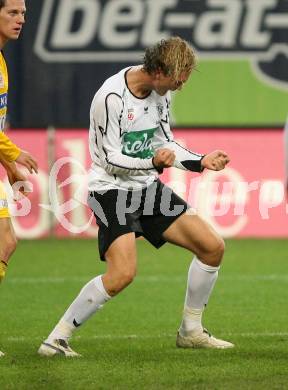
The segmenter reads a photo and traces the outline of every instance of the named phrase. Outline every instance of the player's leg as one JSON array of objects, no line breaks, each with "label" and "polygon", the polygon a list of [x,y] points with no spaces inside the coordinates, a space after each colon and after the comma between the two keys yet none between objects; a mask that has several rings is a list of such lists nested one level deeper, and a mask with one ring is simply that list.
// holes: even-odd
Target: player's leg
[{"label": "player's leg", "polygon": [[183,318],[177,339],[177,344],[179,347],[212,348],[226,348],[233,347],[232,343],[217,339],[210,335],[202,326],[202,313],[208,301],[218,276],[218,272],[224,251],[224,244],[223,240],[210,225],[197,215],[191,215],[187,212],[174,221],[163,234],[164,239],[172,243],[187,249],[196,254],[189,268],[186,296],[185,301]]},{"label": "player's leg", "polygon": [[105,257],[107,264],[107,270],[105,274],[96,277],[86,284],[82,289],[79,294],[67,310],[47,339],[40,347],[39,352],[41,355],[52,356],[58,353],[62,353],[66,356],[80,356],[68,346],[68,341],[75,329],[76,329],[86,321],[96,312],[112,297],[116,295],[133,281],[136,271],[136,254],[135,233],[129,233],[120,236],[114,240],[105,253]]},{"label": "player's leg", "polygon": [[121,236],[116,239],[110,246],[105,255],[105,257],[107,264],[107,268],[106,273],[102,275],[103,284],[108,294],[112,297],[116,295],[131,283],[136,275],[137,267],[137,258],[135,237],[135,233],[129,233]]},{"label": "player's leg", "polygon": [[0,210],[0,234],[1,238],[0,245],[0,283],[2,282],[5,276],[9,260],[11,256],[15,250],[17,245],[17,241],[13,227],[10,218],[5,215],[5,217],[3,217],[4,214],[2,209],[2,218],[1,215],[1,208]]},{"label": "player's leg", "polygon": [[0,244],[0,283],[4,279],[8,263],[11,256],[16,248],[17,242],[14,230],[11,221],[8,208],[7,196],[2,182],[0,180],[0,235],[1,239]]},{"label": "player's leg", "polygon": [[[11,221],[9,214],[7,201],[6,194],[2,184],[0,180],[0,238],[1,236],[0,245],[0,283],[2,282],[5,276],[9,260],[16,248],[17,242],[14,230]],[[0,357],[5,356],[0,350]]]}]

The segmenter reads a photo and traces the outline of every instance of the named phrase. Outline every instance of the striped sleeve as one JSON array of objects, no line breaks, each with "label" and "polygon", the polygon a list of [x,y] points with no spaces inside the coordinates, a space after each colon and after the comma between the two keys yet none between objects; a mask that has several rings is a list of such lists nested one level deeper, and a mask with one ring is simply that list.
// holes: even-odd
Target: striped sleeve
[{"label": "striped sleeve", "polygon": [[161,122],[157,135],[158,139],[158,145],[161,145],[162,148],[167,148],[173,150],[176,156],[173,166],[180,169],[192,171],[197,172],[202,172],[203,170],[201,163],[202,160],[205,155],[203,154],[197,153],[187,149],[182,146],[173,139],[173,134],[170,128],[169,122],[165,120]]},{"label": "striped sleeve", "polygon": [[180,169],[185,170],[187,170],[197,172],[202,172],[203,168],[201,164],[202,158],[203,160],[204,155],[199,153],[193,152],[185,148],[173,140],[166,143],[165,147],[166,147],[174,151],[174,152],[176,156],[173,166]]}]

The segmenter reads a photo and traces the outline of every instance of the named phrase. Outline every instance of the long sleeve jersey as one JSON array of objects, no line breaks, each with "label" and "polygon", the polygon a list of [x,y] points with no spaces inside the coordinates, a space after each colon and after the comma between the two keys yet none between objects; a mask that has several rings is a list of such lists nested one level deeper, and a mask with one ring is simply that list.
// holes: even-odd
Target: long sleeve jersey
[{"label": "long sleeve jersey", "polygon": [[19,155],[21,151],[3,132],[5,125],[7,109],[8,84],[8,74],[6,64],[2,52],[0,52],[0,154],[3,158],[9,162],[16,160]]},{"label": "long sleeve jersey", "polygon": [[152,183],[158,176],[158,172],[154,167],[152,159],[157,149],[162,148],[168,148],[174,151],[176,156],[174,166],[181,169],[200,172],[203,155],[187,150],[174,141],[169,122],[170,92],[161,97],[153,90],[146,98],[138,98],[129,90],[126,79],[126,73],[131,68],[125,68],[118,73],[106,80],[102,86],[97,92],[92,102],[90,112],[89,146],[92,163],[88,179],[88,189],[94,191],[101,191],[111,189],[126,189],[130,188],[137,189],[145,187]]}]

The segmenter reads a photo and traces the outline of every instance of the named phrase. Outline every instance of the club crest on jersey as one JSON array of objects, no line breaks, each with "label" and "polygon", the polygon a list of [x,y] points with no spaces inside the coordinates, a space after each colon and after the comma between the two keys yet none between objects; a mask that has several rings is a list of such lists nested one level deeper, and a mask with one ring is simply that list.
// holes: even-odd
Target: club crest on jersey
[{"label": "club crest on jersey", "polygon": [[128,109],[128,120],[131,121],[134,119],[134,109],[132,108],[133,109]]},{"label": "club crest on jersey", "polygon": [[154,129],[150,129],[139,131],[135,131],[129,132],[124,134],[122,142],[123,143],[122,154],[132,157],[136,157],[144,159],[153,157],[154,153],[153,145],[153,140],[154,134],[157,128],[152,128]]},{"label": "club crest on jersey", "polygon": [[160,103],[157,104],[157,109],[160,116],[164,115],[163,114],[163,105]]}]

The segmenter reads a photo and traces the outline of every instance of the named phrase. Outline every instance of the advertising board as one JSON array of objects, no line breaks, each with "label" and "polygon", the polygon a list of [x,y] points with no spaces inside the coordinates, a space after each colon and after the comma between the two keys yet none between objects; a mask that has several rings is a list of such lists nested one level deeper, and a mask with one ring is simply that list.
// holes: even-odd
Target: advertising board
[{"label": "advertising board", "polygon": [[[218,232],[225,237],[288,237],[288,209],[284,188],[284,169],[283,132],[276,129],[243,129],[230,131],[226,129],[175,129],[174,133],[175,139],[184,146],[194,151],[204,153],[218,149],[224,150],[229,154],[231,161],[224,171],[216,172],[205,170],[201,175],[173,168],[164,170],[161,180],[170,186],[215,227]],[[10,190],[10,210],[14,216],[14,225],[18,236],[24,238],[37,238],[52,235],[59,237],[87,237],[96,236],[97,230],[92,213],[86,205],[87,189],[87,181],[86,174],[90,165],[90,159],[87,140],[88,134],[87,130],[58,129],[54,134],[52,154],[48,147],[52,140],[45,129],[35,131],[22,129],[9,133],[10,137],[23,147],[30,150],[39,160],[39,175],[30,175],[28,179],[34,188],[29,199],[23,199],[15,204]],[[8,188],[7,181],[3,176],[3,169],[1,174]],[[49,159],[54,160],[48,164]]]}]

